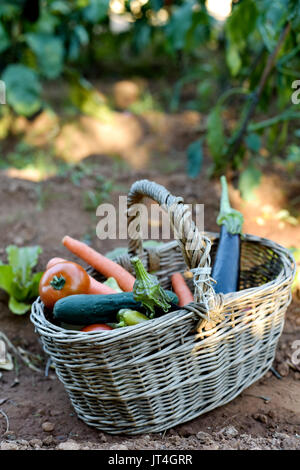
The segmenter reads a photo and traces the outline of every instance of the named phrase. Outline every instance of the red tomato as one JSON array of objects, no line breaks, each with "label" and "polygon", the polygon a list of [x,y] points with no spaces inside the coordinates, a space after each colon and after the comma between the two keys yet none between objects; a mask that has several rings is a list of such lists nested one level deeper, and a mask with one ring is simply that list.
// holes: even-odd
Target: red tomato
[{"label": "red tomato", "polygon": [[85,332],[94,331],[108,330],[112,330],[113,328],[106,324],[94,324],[86,326],[79,331],[81,331]]},{"label": "red tomato", "polygon": [[64,297],[71,295],[88,293],[90,285],[90,278],[86,271],[79,265],[72,262],[65,261],[63,262],[58,262],[45,271],[40,281],[39,288],[39,294],[41,299],[47,308],[52,309],[56,301]]}]

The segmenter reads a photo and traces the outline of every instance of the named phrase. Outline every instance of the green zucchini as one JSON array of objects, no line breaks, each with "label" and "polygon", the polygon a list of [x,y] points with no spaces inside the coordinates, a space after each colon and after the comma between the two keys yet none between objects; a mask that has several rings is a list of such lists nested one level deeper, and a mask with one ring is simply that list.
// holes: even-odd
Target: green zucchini
[{"label": "green zucchini", "polygon": [[[54,319],[59,321],[76,325],[85,325],[97,323],[104,323],[116,321],[116,315],[120,309],[126,309],[139,310],[144,312],[145,310],[140,302],[134,300],[133,292],[124,292],[122,293],[106,295],[84,294],[73,295],[60,299],[55,303],[53,313]],[[167,293],[171,298],[173,310],[176,309],[178,302],[178,298],[175,293],[171,291],[167,291]]]}]

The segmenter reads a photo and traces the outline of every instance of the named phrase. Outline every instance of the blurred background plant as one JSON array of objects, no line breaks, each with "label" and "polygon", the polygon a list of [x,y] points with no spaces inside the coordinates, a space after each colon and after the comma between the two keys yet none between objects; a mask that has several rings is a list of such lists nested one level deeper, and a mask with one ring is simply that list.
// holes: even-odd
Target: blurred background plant
[{"label": "blurred background plant", "polygon": [[[170,114],[185,110],[201,112],[206,115],[193,140],[186,149],[187,173],[190,178],[196,178],[202,170],[204,153],[208,152],[211,157],[210,176],[214,176],[230,169],[238,179],[238,186],[244,199],[251,200],[253,192],[260,182],[264,168],[277,161],[291,174],[300,161],[298,120],[300,116],[300,107],[295,80],[300,79],[300,0],[242,0],[238,1],[222,0],[17,0],[13,2],[3,0],[0,5],[0,29],[1,79],[5,82],[7,106],[1,106],[0,138],[4,139],[15,131],[15,117],[20,116],[31,122],[43,111],[57,112],[57,107],[64,107],[65,116],[76,118],[79,113],[109,124],[114,110],[124,110],[137,115],[147,111],[165,110]],[[93,84],[99,78],[103,79],[108,73],[120,78],[126,76],[142,78],[133,90],[127,88],[128,102],[123,105],[117,97],[109,98]],[[48,92],[52,82],[63,90],[63,99],[50,100]],[[143,85],[143,78],[162,80],[155,92]],[[19,161],[14,150],[7,155],[6,162]],[[291,99],[293,92],[297,98],[293,104]],[[33,159],[42,161],[40,154]],[[139,99],[130,99],[136,93]]]}]

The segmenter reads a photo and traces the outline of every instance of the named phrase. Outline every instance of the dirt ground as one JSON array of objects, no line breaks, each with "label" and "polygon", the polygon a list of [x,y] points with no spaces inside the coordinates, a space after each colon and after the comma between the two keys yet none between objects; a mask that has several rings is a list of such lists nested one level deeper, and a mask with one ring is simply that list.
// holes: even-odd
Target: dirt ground
[{"label": "dirt ground", "polygon": [[[0,386],[0,449],[109,449],[113,450],[138,449],[300,449],[300,369],[291,363],[292,345],[295,340],[300,340],[300,303],[295,299],[288,309],[284,331],[280,339],[274,367],[280,376],[269,371],[261,380],[250,387],[230,403],[164,433],[134,437],[109,435],[89,427],[77,418],[62,385],[51,369],[48,378],[44,374],[46,359],[28,316],[16,316],[8,311],[6,294],[0,294],[0,329],[15,346],[41,358],[36,363],[43,373],[32,371],[20,361],[14,371],[1,371]],[[41,184],[0,174],[0,260],[5,261],[5,246],[13,243],[20,246],[37,244],[44,248],[37,268],[42,270],[50,257],[67,255],[61,244],[62,237],[67,234],[79,238],[89,239],[94,247],[103,253],[121,244],[117,241],[99,241],[95,235],[96,217],[84,208],[83,193],[97,186],[96,174],[115,179],[113,190],[109,195],[110,201],[116,202],[119,194],[125,194],[132,183],[137,179],[148,178],[164,185],[174,194],[183,196],[187,203],[201,202],[205,204],[205,230],[217,231],[216,219],[220,189],[218,182],[199,177],[194,180],[187,179],[180,153],[180,144],[177,158],[172,163],[177,169],[171,169],[168,161],[160,161],[159,165],[151,164],[143,171],[120,165],[112,168],[110,157],[95,156],[85,161],[87,165],[93,165],[93,175],[83,176],[78,185],[72,184],[70,175],[56,176]],[[286,246],[300,246],[300,228],[276,217],[277,212],[288,203],[290,191],[300,191],[294,182],[286,181],[275,171],[266,175],[258,192],[256,201],[246,204],[241,201],[237,191],[231,188],[230,196],[235,207],[241,209],[245,216],[245,232],[267,237]]]}]

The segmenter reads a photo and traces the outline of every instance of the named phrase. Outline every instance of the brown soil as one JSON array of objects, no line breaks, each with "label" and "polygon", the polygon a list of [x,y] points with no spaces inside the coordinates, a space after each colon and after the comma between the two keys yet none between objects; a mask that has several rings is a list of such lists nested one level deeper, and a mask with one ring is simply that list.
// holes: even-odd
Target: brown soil
[{"label": "brown soil", "polygon": [[[300,338],[300,305],[295,300],[288,309],[285,328],[280,340],[274,368],[282,374],[281,380],[269,372],[260,380],[227,405],[212,411],[192,421],[163,433],[138,437],[112,436],[89,427],[77,418],[62,385],[51,369],[48,378],[42,373],[35,372],[18,361],[18,369],[3,372],[0,381],[0,449],[7,449],[231,449],[300,449],[300,370],[291,364],[292,342]],[[95,235],[96,219],[84,209],[82,195],[85,190],[95,187],[95,174],[99,173],[106,178],[115,178],[114,189],[109,198],[115,203],[119,194],[125,194],[131,183],[140,178],[152,179],[166,186],[174,194],[183,196],[187,203],[201,202],[205,204],[205,229],[212,231],[217,230],[216,219],[220,189],[218,182],[203,180],[188,180],[179,158],[176,171],[170,172],[161,160],[160,170],[154,169],[155,164],[150,165],[146,171],[133,170],[120,166],[112,173],[111,158],[97,156],[87,162],[95,165],[94,175],[82,178],[79,186],[75,186],[68,177],[55,177],[41,184],[0,175],[0,258],[5,261],[5,247],[12,243],[19,245],[40,244],[43,249],[38,268],[43,270],[47,260],[54,256],[67,256],[60,242],[65,233],[80,238],[90,236],[93,246],[103,253],[121,244],[117,241],[99,241]],[[283,181],[275,189],[266,175],[259,191],[257,203],[243,205],[237,192],[231,188],[231,196],[236,207],[240,207],[245,215],[245,231],[270,238],[287,246],[300,246],[299,227],[286,222],[279,227],[279,221],[273,216],[284,202],[274,197],[287,184]],[[20,346],[28,352],[41,355],[41,360],[36,364],[41,368],[45,368],[46,358],[28,316],[16,316],[8,311],[6,295],[0,297],[1,330],[16,347]],[[265,218],[261,207],[271,205],[271,215]],[[6,416],[9,422],[9,429],[6,433]]]}]

